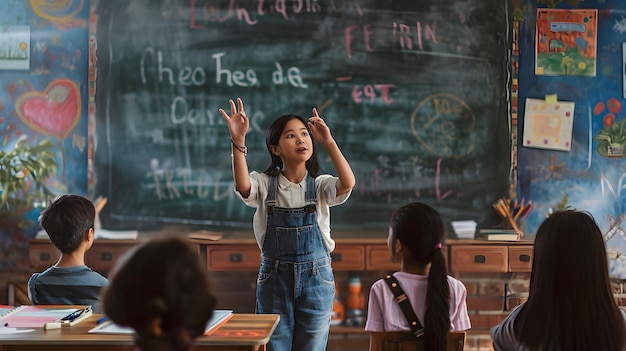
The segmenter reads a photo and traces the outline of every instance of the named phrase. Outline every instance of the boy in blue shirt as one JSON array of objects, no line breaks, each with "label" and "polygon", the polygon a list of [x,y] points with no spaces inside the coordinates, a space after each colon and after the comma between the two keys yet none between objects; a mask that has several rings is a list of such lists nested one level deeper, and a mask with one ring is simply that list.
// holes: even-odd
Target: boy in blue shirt
[{"label": "boy in blue shirt", "polygon": [[33,304],[89,305],[93,307],[95,312],[99,312],[99,303],[101,290],[108,284],[108,280],[85,265],[85,254],[92,246],[94,238],[95,207],[91,201],[81,196],[68,194],[59,196],[41,214],[39,221],[42,228],[46,231],[55,247],[60,251],[61,255],[57,263],[41,273],[33,273],[28,282],[28,295]]}]

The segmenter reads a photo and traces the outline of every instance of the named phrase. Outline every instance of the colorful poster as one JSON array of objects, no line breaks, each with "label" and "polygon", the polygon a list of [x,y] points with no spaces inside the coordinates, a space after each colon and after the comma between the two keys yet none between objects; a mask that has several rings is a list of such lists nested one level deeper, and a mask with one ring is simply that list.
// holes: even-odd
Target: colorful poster
[{"label": "colorful poster", "polygon": [[26,25],[8,25],[0,27],[0,69],[7,70],[29,70],[30,64],[30,26]]},{"label": "colorful poster", "polygon": [[523,134],[523,146],[528,147],[566,151],[571,151],[571,146],[574,111],[574,102],[549,101],[531,98],[526,99]]},{"label": "colorful poster", "polygon": [[537,10],[535,53],[536,57],[535,75],[555,75],[588,76],[592,77],[596,75],[597,24],[597,9],[553,9],[541,8]]}]

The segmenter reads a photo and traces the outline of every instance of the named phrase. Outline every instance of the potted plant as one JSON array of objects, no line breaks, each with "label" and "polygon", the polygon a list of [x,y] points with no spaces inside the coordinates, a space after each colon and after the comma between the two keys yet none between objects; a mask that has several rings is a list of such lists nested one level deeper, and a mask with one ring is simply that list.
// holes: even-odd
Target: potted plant
[{"label": "potted plant", "polygon": [[24,230],[33,224],[33,218],[27,218],[29,211],[36,209],[37,205],[44,206],[50,198],[56,195],[46,186],[47,179],[57,171],[57,164],[53,150],[54,146],[51,140],[45,139],[33,146],[29,144],[26,136],[21,136],[16,142],[14,148],[8,151],[0,150],[0,226],[8,227],[12,225]]}]

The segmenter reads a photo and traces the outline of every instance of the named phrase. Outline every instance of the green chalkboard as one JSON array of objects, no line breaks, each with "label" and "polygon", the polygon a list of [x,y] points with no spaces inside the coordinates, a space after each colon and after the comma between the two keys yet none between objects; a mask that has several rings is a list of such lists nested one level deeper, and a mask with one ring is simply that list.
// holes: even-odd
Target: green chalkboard
[{"label": "green chalkboard", "polygon": [[[263,171],[270,161],[264,143],[265,129],[277,117],[288,112],[308,117],[312,107],[317,107],[356,173],[357,183],[349,202],[332,210],[333,227],[386,227],[393,208],[413,200],[429,203],[451,219],[482,219],[496,199],[507,193],[510,166],[508,104],[510,25],[507,1],[479,0],[296,0],[221,1],[199,0],[100,0],[97,10],[97,144],[95,161],[97,192],[109,200],[101,219],[105,227],[136,227],[157,223],[181,223],[221,227],[251,227],[253,209],[246,207],[233,193],[229,133],[217,109],[228,108],[229,98],[242,97],[252,124],[247,140],[249,169]],[[323,150],[319,157],[325,174],[335,172]]]}]

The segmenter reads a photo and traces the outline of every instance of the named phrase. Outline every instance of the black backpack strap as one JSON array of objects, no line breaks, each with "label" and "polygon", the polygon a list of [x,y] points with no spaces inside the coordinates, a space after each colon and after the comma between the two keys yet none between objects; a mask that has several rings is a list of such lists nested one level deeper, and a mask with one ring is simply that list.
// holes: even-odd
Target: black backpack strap
[{"label": "black backpack strap", "polygon": [[387,284],[395,296],[395,300],[399,305],[412,331],[416,338],[418,338],[424,334],[423,328],[415,313],[412,308],[412,307],[408,298],[400,286],[398,281],[393,275],[389,274],[384,278]]}]

